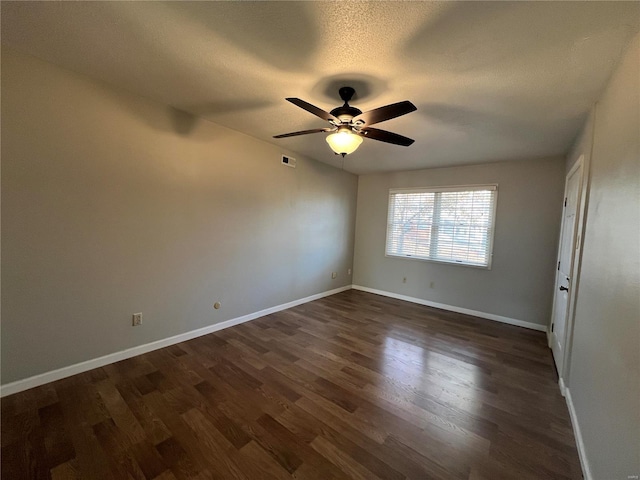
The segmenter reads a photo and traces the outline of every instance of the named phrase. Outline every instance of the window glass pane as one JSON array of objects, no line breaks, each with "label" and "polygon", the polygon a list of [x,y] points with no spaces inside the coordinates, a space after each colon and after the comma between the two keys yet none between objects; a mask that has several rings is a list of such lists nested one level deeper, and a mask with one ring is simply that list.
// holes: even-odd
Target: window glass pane
[{"label": "window glass pane", "polygon": [[488,267],[491,256],[491,250],[494,221],[492,217],[495,209],[496,186],[487,186],[485,190],[480,186],[466,188],[447,187],[442,189],[414,189],[409,192],[395,191],[390,192],[386,253],[392,255]]}]

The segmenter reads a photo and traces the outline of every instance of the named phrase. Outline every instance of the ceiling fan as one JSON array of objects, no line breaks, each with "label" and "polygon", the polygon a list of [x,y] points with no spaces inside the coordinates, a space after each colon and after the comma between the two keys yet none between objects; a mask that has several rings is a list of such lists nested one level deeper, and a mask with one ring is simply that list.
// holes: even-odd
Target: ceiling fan
[{"label": "ceiling fan", "polygon": [[362,142],[364,137],[396,145],[409,146],[414,143],[413,139],[391,132],[370,127],[371,125],[389,120],[412,112],[418,109],[410,102],[404,101],[377,108],[363,113],[360,109],[353,107],[348,104],[355,93],[354,88],[346,86],[339,89],[339,94],[345,105],[335,108],[329,113],[309,103],[298,98],[286,98],[286,100],[330,123],[330,127],[307,130],[277,135],[272,138],[282,138],[324,132],[333,132],[325,139],[335,153],[344,156],[354,152]]}]

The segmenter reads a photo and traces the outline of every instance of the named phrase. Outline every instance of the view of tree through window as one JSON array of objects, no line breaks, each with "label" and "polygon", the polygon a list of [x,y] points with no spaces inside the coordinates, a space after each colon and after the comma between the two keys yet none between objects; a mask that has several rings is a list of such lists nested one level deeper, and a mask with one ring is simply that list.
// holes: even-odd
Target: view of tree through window
[{"label": "view of tree through window", "polygon": [[467,187],[453,187],[433,189],[390,190],[386,255],[397,256],[486,267],[490,266],[495,204],[497,189],[495,185]]}]

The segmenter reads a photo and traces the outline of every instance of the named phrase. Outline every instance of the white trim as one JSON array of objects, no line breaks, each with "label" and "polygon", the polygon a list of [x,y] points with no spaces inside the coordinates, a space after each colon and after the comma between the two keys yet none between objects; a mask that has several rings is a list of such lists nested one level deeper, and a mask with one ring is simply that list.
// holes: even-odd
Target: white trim
[{"label": "white trim", "polygon": [[566,397],[567,388],[566,387],[563,378],[559,378],[558,384],[559,386],[560,392],[563,397]]},{"label": "white trim", "polygon": [[569,171],[566,176],[566,178],[568,178],[572,176],[579,168],[583,167],[584,163],[584,154],[582,153],[578,158]]},{"label": "white trim", "polygon": [[496,182],[491,184],[480,184],[466,185],[446,186],[440,187],[436,186],[428,187],[418,187],[396,188],[391,188],[389,191],[390,194],[398,193],[402,193],[406,194],[411,193],[433,193],[446,192],[469,191],[497,191],[498,185]]},{"label": "white trim", "polygon": [[580,428],[569,388],[565,388],[565,398],[568,408],[573,429],[578,452],[583,474],[584,480],[593,480],[593,476],[591,472]]},{"label": "white trim", "polygon": [[299,305],[305,303],[352,289],[351,285],[341,287],[316,294],[249,314],[224,321],[205,327],[156,341],[134,347],[58,369],[0,386],[0,398],[39,386],[126,359],[172,345],[224,329]]},{"label": "white trim", "polygon": [[539,331],[546,331],[548,326],[520,320],[498,315],[459,307],[430,301],[418,298],[375,289],[358,285],[352,285],[353,289],[385,296],[402,300],[427,306],[469,315],[487,319],[526,328]]},{"label": "white trim", "polygon": [[[487,184],[483,185],[469,185],[434,187],[389,188],[387,218],[387,224],[385,238],[385,256],[389,258],[397,258],[411,260],[417,260],[430,262],[491,270],[492,263],[497,210],[498,194],[498,184]],[[389,253],[389,238],[391,229],[393,212],[395,212],[395,196],[398,195],[416,193],[433,193],[479,191],[485,190],[492,192],[491,209],[491,223],[486,244],[488,257],[486,264],[476,264],[465,261],[459,261],[414,255]],[[440,215],[440,203],[436,195],[434,207],[434,216],[431,222],[432,225],[437,222],[435,217]]]},{"label": "white trim", "polygon": [[569,292],[566,326],[562,377],[567,376],[570,371],[571,353],[572,351],[575,314],[580,277],[580,267],[581,261],[583,240],[584,240],[586,211],[588,196],[586,195],[589,181],[588,174],[588,165],[585,165],[585,156],[583,152],[570,170],[571,175],[577,167],[581,169],[580,176],[581,174],[577,209],[571,269],[571,289]]},{"label": "white trim", "polygon": [[[573,332],[573,317],[578,281],[576,273],[577,261],[582,242],[579,230],[580,219],[584,211],[583,209],[582,194],[584,186],[584,155],[582,153],[566,175],[563,197],[566,204],[568,187],[571,177],[579,171],[579,181],[576,202],[576,215],[573,228],[573,241],[571,247],[571,256],[569,268],[569,289],[565,317],[564,344],[560,346],[561,350],[561,368],[557,369],[559,378],[564,378],[568,372],[568,365],[570,361]],[[558,293],[556,289],[558,283],[559,269],[555,272],[550,327],[555,323],[555,312]],[[565,211],[563,207],[562,214],[560,235],[558,240],[557,264],[560,264],[562,252],[562,240],[565,233]],[[550,347],[557,368],[558,361],[555,357],[554,347],[557,343],[556,332],[552,331],[550,335]]]},{"label": "white trim", "polygon": [[[455,261],[441,260],[427,258],[408,255],[390,254],[385,252],[385,257],[395,259],[424,261],[425,262],[437,263],[449,265],[453,265],[463,267],[467,267],[480,269],[487,270],[491,270],[490,262],[488,265],[473,264]],[[492,257],[493,253],[489,256]]]}]

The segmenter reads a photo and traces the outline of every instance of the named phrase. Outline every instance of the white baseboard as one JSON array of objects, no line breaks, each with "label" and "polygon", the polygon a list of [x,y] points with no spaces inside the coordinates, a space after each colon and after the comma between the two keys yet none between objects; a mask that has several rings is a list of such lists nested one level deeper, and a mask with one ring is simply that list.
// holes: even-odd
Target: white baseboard
[{"label": "white baseboard", "polygon": [[103,356],[17,381],[0,386],[0,398],[87,371],[152,351],[182,342],[240,324],[305,303],[352,289],[351,285],[346,286],[316,294],[239,317],[170,337]]},{"label": "white baseboard", "polygon": [[358,285],[352,285],[353,289],[385,296],[440,309],[446,310],[492,320],[508,324],[535,330],[540,331],[547,331],[547,326],[511,318],[494,314],[482,312],[426,300],[371,288]]},{"label": "white baseboard", "polygon": [[561,395],[564,397],[566,397],[567,388],[566,387],[563,378],[559,378],[559,382],[558,382]]},{"label": "white baseboard", "polygon": [[592,476],[580,428],[569,388],[565,386],[565,397],[568,408],[573,429],[583,474],[584,480],[593,480],[593,476]]}]

